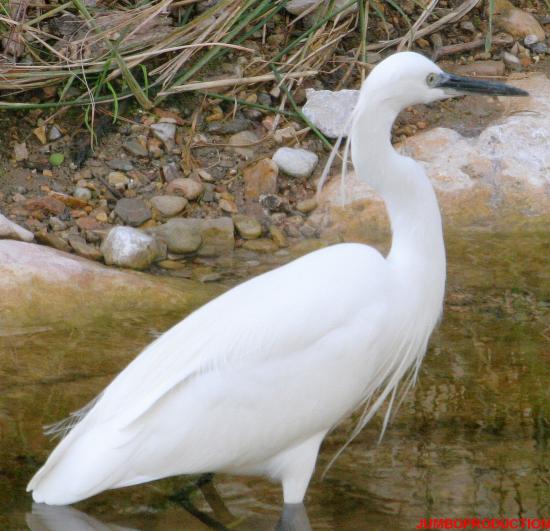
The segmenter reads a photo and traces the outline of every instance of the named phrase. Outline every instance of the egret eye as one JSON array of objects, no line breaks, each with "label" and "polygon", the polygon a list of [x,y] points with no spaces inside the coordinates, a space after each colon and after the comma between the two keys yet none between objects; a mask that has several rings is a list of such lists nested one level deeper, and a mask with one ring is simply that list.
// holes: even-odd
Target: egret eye
[{"label": "egret eye", "polygon": [[427,85],[432,88],[436,86],[436,83],[438,79],[438,75],[434,73],[432,73],[427,76],[426,81]]}]

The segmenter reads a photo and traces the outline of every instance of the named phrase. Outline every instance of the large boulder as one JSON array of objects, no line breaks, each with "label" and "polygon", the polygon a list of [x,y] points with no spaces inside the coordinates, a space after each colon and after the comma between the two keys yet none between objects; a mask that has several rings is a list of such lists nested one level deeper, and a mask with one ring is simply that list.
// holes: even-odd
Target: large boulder
[{"label": "large boulder", "polygon": [[179,312],[183,315],[218,293],[218,288],[203,285],[185,279],[167,280],[134,272],[126,272],[107,267],[97,263],[44,246],[9,240],[0,240],[0,336],[14,334],[38,327],[62,323],[66,326],[78,326],[97,319],[106,319],[116,323],[117,315],[127,315],[128,310],[145,315],[149,312]]}]

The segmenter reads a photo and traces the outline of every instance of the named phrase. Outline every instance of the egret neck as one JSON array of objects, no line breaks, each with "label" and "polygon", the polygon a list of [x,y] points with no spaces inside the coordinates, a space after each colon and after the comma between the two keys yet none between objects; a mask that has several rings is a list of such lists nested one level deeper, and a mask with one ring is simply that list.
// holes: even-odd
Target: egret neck
[{"label": "egret neck", "polygon": [[401,108],[395,105],[395,101],[369,94],[368,85],[362,90],[351,132],[352,157],[357,176],[372,186],[385,202],[392,230],[392,246],[387,258],[410,287],[428,287],[429,291],[417,290],[430,295],[439,312],[444,291],[446,262],[440,211],[434,190],[421,165],[412,159],[399,154],[391,144],[391,128]]}]

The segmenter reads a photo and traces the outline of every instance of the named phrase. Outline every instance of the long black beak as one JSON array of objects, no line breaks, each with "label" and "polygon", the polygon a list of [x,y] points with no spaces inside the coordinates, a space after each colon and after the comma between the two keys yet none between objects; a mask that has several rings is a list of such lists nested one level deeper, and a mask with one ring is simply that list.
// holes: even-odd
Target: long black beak
[{"label": "long black beak", "polygon": [[474,78],[466,77],[444,72],[438,76],[436,87],[451,89],[459,93],[471,93],[491,95],[510,96],[529,96],[528,92],[523,90],[503,83]]}]

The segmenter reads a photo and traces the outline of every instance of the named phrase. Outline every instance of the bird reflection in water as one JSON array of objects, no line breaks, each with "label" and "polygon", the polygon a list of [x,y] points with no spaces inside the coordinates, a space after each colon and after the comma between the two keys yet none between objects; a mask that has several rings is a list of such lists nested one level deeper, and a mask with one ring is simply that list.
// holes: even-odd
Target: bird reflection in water
[{"label": "bird reflection in water", "polygon": [[[194,486],[181,490],[170,498],[176,503],[207,527],[215,530],[224,531],[235,529],[269,529],[265,521],[259,526],[257,520],[252,526],[249,518],[244,518],[233,515],[229,510],[212,482],[212,475],[204,475],[199,478]],[[26,514],[26,523],[31,531],[142,531],[134,527],[128,527],[110,523],[105,523],[100,520],[70,506],[52,506],[44,504],[34,503],[32,507],[32,512]],[[279,520],[274,528],[277,531],[312,531],[305,505],[300,504],[284,504]],[[198,488],[213,512],[206,512],[196,507],[191,500],[191,495]]]}]

